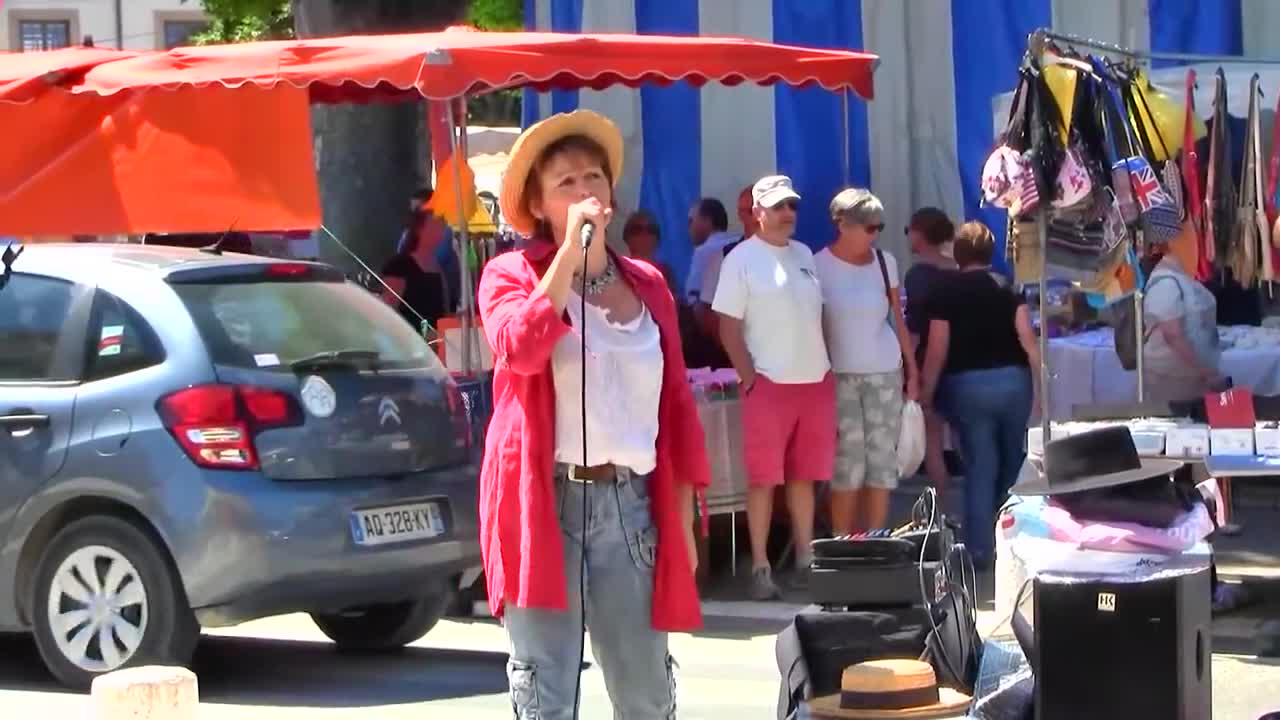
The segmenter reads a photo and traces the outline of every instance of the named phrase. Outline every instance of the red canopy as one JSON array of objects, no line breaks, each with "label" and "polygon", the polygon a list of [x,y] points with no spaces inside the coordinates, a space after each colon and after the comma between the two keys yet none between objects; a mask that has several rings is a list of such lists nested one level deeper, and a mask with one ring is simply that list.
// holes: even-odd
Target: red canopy
[{"label": "red canopy", "polygon": [[746,82],[768,85],[781,82],[794,86],[818,86],[835,91],[850,89],[865,99],[873,98],[872,74],[878,59],[874,55],[852,51],[803,48],[735,38],[653,36],[649,35],[480,32],[462,27],[435,33],[345,37],[194,47],[150,53],[98,65],[70,86],[77,93],[111,94],[125,90],[220,84],[229,88],[249,84],[265,87],[287,84],[310,88],[315,102],[354,102],[419,93],[432,100],[529,85],[539,90],[584,88],[601,89],[614,85],[670,84],[682,80],[697,86],[713,81],[734,85]]},{"label": "red canopy", "polygon": [[73,47],[46,52],[0,52],[0,101],[28,103],[39,93],[48,88],[50,84],[65,84],[79,80],[85,71],[101,63],[135,57],[139,53],[126,51],[85,47]]}]

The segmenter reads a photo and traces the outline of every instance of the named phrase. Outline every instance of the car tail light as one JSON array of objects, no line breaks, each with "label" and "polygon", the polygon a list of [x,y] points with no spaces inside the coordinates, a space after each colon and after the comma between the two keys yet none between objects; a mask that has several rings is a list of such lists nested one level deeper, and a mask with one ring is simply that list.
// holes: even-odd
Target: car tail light
[{"label": "car tail light", "polygon": [[302,414],[291,396],[279,391],[257,387],[214,384],[191,387],[166,396],[158,402],[158,411],[163,422],[193,462],[202,467],[222,469],[257,469],[258,462],[252,437],[261,430],[298,424]]},{"label": "car tail light", "polygon": [[302,263],[273,263],[266,268],[266,275],[276,277],[298,277],[307,275],[313,267]]}]

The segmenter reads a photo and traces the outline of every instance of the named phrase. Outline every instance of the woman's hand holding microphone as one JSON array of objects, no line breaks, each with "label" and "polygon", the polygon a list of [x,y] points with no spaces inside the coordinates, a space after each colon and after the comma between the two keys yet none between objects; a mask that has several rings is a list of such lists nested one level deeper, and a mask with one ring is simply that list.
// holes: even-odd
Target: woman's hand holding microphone
[{"label": "woman's hand holding microphone", "polygon": [[587,254],[587,276],[591,277],[603,271],[607,260],[605,231],[613,215],[613,210],[602,203],[596,198],[590,197],[569,206],[566,226],[566,235],[558,251],[561,254],[569,253],[573,260],[572,266],[577,274],[582,272],[582,231],[586,223],[590,222],[594,227],[592,242]]}]

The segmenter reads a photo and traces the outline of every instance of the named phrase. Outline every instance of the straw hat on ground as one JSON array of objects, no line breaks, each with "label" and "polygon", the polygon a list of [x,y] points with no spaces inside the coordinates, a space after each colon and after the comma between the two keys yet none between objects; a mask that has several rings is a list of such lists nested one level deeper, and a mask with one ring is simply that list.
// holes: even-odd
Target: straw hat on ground
[{"label": "straw hat on ground", "polygon": [[504,219],[519,233],[526,236],[532,236],[537,228],[537,220],[525,205],[524,194],[529,175],[539,157],[548,146],[568,136],[581,135],[594,141],[604,149],[615,186],[623,171],[624,145],[621,133],[612,121],[600,114],[587,110],[577,110],[572,112],[556,114],[531,126],[521,134],[512,147],[502,183],[499,202]]},{"label": "straw hat on ground", "polygon": [[950,717],[965,714],[971,702],[970,697],[948,688],[938,686],[933,668],[926,662],[915,660],[878,660],[862,663],[845,669],[842,675],[841,693],[813,699],[808,705],[813,716],[825,720],[913,720]]}]

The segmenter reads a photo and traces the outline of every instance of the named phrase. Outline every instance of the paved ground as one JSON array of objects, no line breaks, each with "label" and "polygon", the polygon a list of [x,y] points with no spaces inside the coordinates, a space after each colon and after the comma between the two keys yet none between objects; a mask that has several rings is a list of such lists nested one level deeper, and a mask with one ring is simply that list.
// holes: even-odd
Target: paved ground
[{"label": "paved ground", "polygon": [[[195,661],[204,704],[201,720],[278,720],[339,718],[393,720],[434,716],[502,720],[512,717],[505,693],[505,642],[500,628],[488,620],[446,622],[402,655],[376,658],[339,656],[304,615],[269,619],[205,637]],[[733,583],[720,579],[713,591],[707,630],[697,635],[678,635],[671,642],[680,666],[681,720],[765,720],[773,717],[778,683],[773,652],[773,637],[800,605],[744,603]],[[1215,620],[1214,717],[1220,720],[1256,720],[1263,712],[1280,709],[1280,660],[1253,657],[1262,623],[1280,616],[1280,584],[1254,585],[1263,601],[1243,613]],[[68,720],[87,718],[88,699],[59,689],[44,671],[33,644],[24,637],[0,637],[0,717],[59,716]],[[1245,535],[1223,542],[1224,575],[1267,575],[1266,569],[1280,567],[1280,523],[1268,499],[1244,504]],[[585,673],[583,720],[609,720],[601,674],[593,667]],[[990,598],[990,578],[984,578],[981,595]],[[982,625],[990,625],[992,613],[983,613]]]},{"label": "paved ground", "polygon": [[[504,642],[500,628],[488,622],[442,624],[427,639],[398,657],[356,658],[337,656],[304,616],[288,616],[244,626],[233,633],[207,637],[199,650],[196,666],[204,705],[201,720],[323,720],[329,718],[391,720],[430,717],[507,720],[512,716],[505,697]],[[706,635],[674,637],[672,645],[680,663],[681,720],[765,720],[772,717],[777,683],[770,632],[777,624],[757,621],[752,632],[739,623],[714,623]],[[0,639],[0,704],[4,717],[87,719],[88,698],[58,690],[42,669],[33,645],[24,639]],[[1214,658],[1215,716],[1219,720],[1253,720],[1266,710],[1280,708],[1280,662],[1219,655]],[[585,674],[584,720],[609,720],[603,684],[594,668]]]}]

